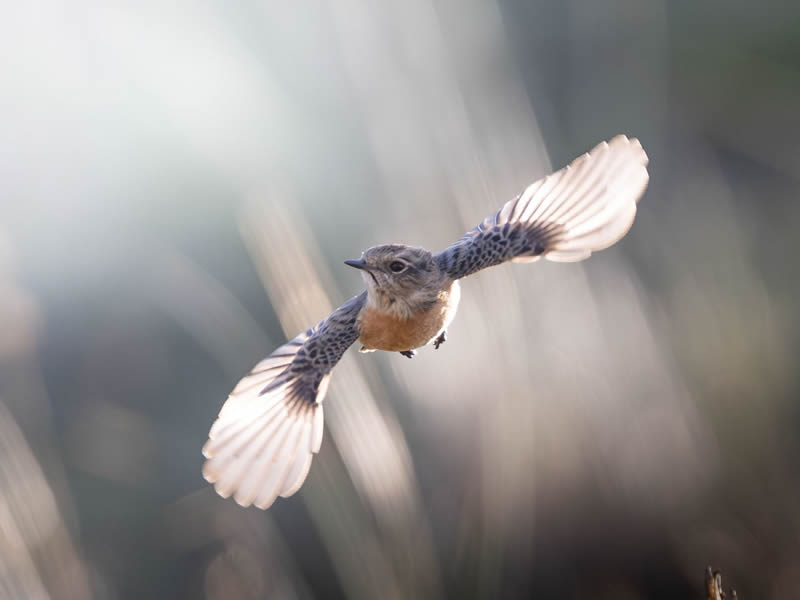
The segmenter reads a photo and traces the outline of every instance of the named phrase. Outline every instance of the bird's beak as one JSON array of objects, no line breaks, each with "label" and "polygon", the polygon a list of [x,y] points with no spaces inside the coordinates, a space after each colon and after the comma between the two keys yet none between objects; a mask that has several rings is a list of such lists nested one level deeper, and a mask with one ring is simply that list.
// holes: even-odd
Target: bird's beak
[{"label": "bird's beak", "polygon": [[345,264],[352,267],[363,270],[369,270],[369,265],[362,258],[357,260],[345,260],[344,263]]}]

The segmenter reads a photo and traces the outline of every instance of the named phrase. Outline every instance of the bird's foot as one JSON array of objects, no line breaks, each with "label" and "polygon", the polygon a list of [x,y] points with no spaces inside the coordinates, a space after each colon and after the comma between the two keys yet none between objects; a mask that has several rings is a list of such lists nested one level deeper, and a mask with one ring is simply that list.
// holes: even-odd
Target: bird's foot
[{"label": "bird's foot", "polygon": [[412,358],[416,355],[416,351],[412,349],[413,350],[401,351],[400,354],[408,358]]},{"label": "bird's foot", "polygon": [[359,350],[360,353],[368,353],[376,351],[374,349],[368,348],[362,345],[360,349]]},{"label": "bird's foot", "polygon": [[435,349],[439,349],[440,345],[447,341],[447,338],[446,331],[442,331],[439,336],[435,339],[434,344]]}]

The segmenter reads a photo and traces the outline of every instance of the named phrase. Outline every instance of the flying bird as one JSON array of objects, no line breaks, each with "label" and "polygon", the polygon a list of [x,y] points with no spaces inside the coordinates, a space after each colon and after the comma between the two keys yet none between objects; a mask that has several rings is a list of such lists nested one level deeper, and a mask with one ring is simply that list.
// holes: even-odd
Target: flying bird
[{"label": "flying bird", "polygon": [[289,497],[299,489],[309,472],[312,456],[319,451],[323,434],[323,403],[332,370],[345,351],[358,340],[364,352],[379,350],[398,352],[410,358],[417,349],[431,343],[438,349],[446,340],[446,330],[456,313],[460,297],[459,280],[480,270],[506,262],[529,263],[544,257],[553,261],[576,262],[614,244],[628,232],[635,218],[637,202],[648,185],[647,156],[638,140],[621,135],[599,145],[560,170],[537,181],[450,246],[435,254],[425,249],[398,244],[382,245],[365,250],[359,259],[344,262],[361,271],[366,288],[318,324],[297,336],[257,364],[233,389],[210,430],[203,452],[206,459],[202,473],[222,497],[233,496],[237,504],[267,509],[278,496]]}]

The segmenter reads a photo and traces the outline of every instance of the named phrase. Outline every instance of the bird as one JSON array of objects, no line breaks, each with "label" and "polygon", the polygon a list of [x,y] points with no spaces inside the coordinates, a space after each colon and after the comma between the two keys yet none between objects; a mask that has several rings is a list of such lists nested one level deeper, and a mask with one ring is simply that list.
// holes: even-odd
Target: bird
[{"label": "bird", "polygon": [[366,249],[359,258],[344,263],[360,271],[366,288],[317,324],[276,349],[240,380],[225,401],[202,449],[205,460],[201,473],[221,497],[234,499],[240,506],[270,507],[278,497],[288,497],[299,491],[309,472],[313,455],[320,450],[323,434],[323,402],[333,369],[346,350],[358,340],[362,352],[381,350],[413,357],[418,349],[431,343],[438,350],[447,339],[446,332],[457,311],[460,297],[459,280],[486,268],[507,262],[528,263],[544,258],[562,262],[578,262],[616,243],[628,232],[634,220],[638,202],[649,183],[648,158],[638,139],[619,135],[573,160],[569,165],[537,181],[440,253],[401,244],[382,245]]}]

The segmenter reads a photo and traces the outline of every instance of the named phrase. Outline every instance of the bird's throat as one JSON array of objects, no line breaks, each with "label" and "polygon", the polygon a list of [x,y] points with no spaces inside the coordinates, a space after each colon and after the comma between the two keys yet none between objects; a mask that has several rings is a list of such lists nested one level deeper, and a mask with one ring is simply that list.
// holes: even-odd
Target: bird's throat
[{"label": "bird's throat", "polygon": [[378,312],[399,320],[404,320],[413,316],[414,311],[412,307],[406,299],[398,297],[377,287],[373,288],[368,289],[367,304],[368,307]]}]

